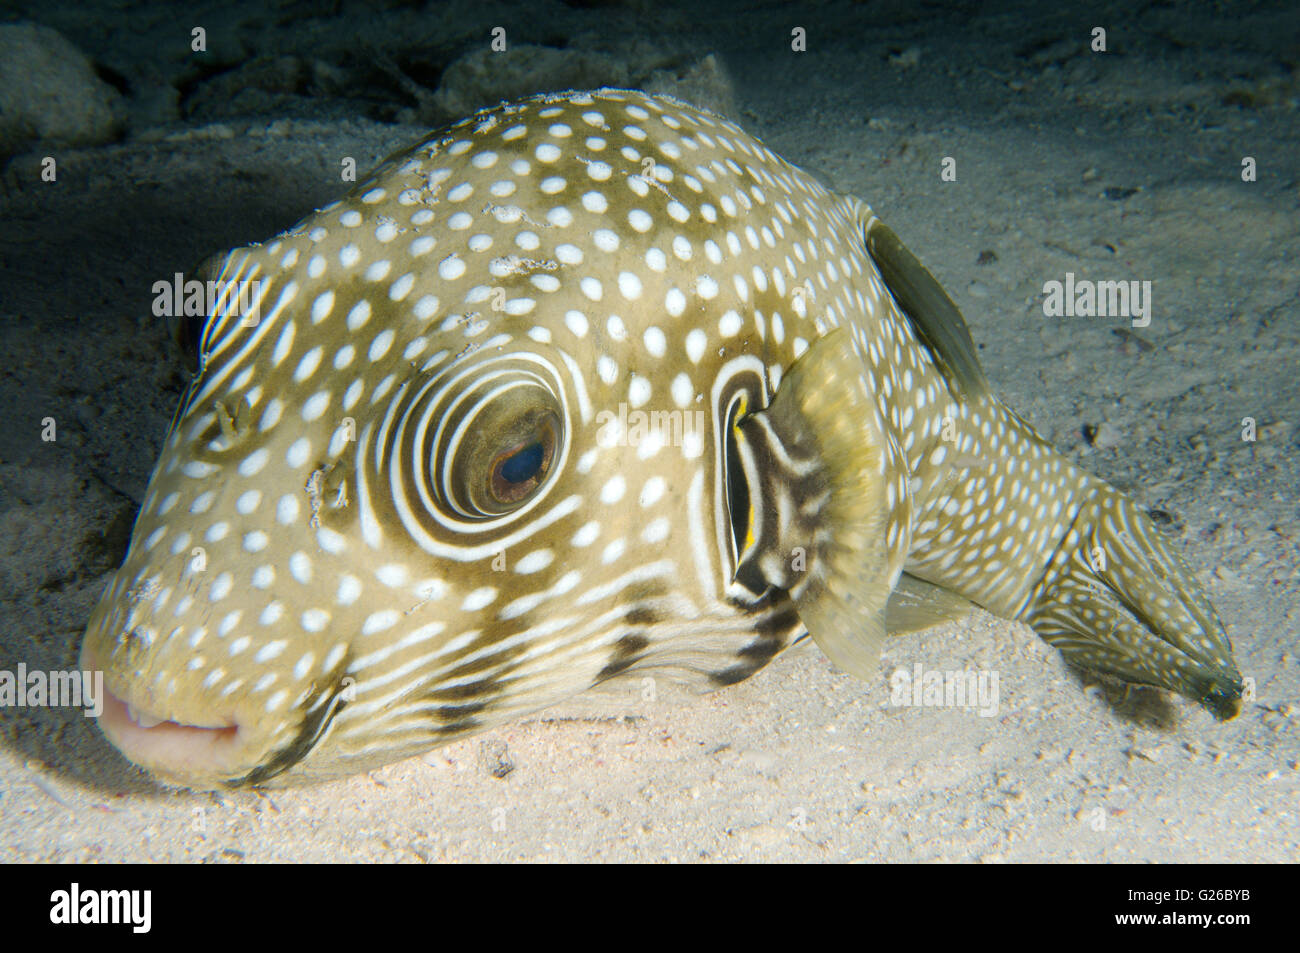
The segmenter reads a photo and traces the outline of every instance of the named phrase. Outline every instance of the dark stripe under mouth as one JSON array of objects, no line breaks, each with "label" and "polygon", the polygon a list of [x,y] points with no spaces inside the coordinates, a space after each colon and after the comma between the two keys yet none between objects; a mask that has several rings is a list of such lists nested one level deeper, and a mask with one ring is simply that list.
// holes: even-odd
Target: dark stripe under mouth
[{"label": "dark stripe under mouth", "polygon": [[304,701],[304,717],[295,738],[246,775],[242,777],[226,781],[225,786],[232,788],[261,784],[283,773],[302,761],[323,737],[337,714],[347,705],[345,678],[351,659],[348,652],[336,667],[328,682]]}]

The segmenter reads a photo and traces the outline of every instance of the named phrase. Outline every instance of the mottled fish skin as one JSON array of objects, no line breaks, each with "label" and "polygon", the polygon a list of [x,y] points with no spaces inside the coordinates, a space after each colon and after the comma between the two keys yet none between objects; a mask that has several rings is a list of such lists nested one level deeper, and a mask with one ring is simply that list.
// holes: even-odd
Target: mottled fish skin
[{"label": "mottled fish skin", "polygon": [[[82,664],[103,670],[112,700],[100,725],[126,756],[170,782],[200,788],[319,779],[373,768],[534,711],[618,674],[658,667],[722,686],[748,677],[806,632],[800,615],[833,618],[791,571],[790,550],[803,550],[825,580],[860,547],[882,549],[861,596],[878,608],[905,571],[1010,618],[1023,619],[1075,661],[1131,680],[1175,689],[1230,714],[1241,684],[1222,625],[1190,572],[1133,502],[1072,464],[960,370],[951,350],[891,296],[866,237],[887,235],[861,200],[835,194],[727,121],[669,98],[603,90],[534,98],[482,112],[389,159],[347,196],[266,244],[236,250],[218,263],[225,281],[261,280],[260,319],[248,327],[231,308],[218,309],[203,330],[201,368],[176,416],[142,506],[128,553],[89,621]],[[792,365],[789,406],[817,413],[815,383],[825,374],[824,400],[865,399],[827,427],[785,432],[774,401]],[[842,451],[835,466],[855,472],[859,496],[822,476],[817,454],[851,440],[874,453],[870,470]],[[619,432],[619,411],[664,413],[650,432]],[[829,514],[856,514],[858,530],[846,534]]]}]

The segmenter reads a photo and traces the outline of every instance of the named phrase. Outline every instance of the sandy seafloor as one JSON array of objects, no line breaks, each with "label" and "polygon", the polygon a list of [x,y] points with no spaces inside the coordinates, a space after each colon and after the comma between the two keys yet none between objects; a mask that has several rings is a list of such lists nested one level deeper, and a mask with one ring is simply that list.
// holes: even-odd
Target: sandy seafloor
[{"label": "sandy seafloor", "polygon": [[[1300,111],[1300,16],[1293,4],[1094,6],[1087,15],[1006,2],[959,14],[938,5],[466,4],[443,8],[340,4],[333,15],[315,18],[310,4],[238,4],[194,13],[223,43],[220,65],[197,70],[171,48],[191,22],[138,2],[96,7],[54,1],[23,15],[61,31],[125,91],[131,124],[116,143],[58,150],[59,183],[35,181],[36,143],[8,164],[0,206],[0,669],[72,667],[89,612],[120,555],[184,378],[164,330],[147,314],[151,283],[232,244],[266,239],[339,194],[337,157],[354,154],[362,168],[425,133],[437,71],[504,23],[515,42],[607,51],[616,58],[716,55],[743,126],[795,163],[868,200],[936,274],[965,313],[993,388],[1070,456],[1160,511],[1216,603],[1256,696],[1233,722],[1218,723],[1190,702],[1149,690],[1117,691],[1076,675],[1027,627],[986,615],[891,641],[877,681],[854,681],[805,642],[744,683],[704,696],[631,677],[520,722],[380,770],[312,788],[198,795],[161,789],[121,759],[77,710],[0,709],[0,858],[15,861],[1113,861],[1294,861],[1300,851],[1300,682],[1296,651],[1300,508]],[[407,95],[381,84],[356,95],[229,98],[222,72],[291,49],[346,71],[386,50],[412,79]],[[1065,276],[1153,281],[1152,324],[1125,335],[1123,318],[1045,318],[1042,284]],[[920,663],[931,669],[995,670],[1001,678],[998,714],[890,705],[888,673]],[[1110,53],[1086,50],[1094,25],[1107,26]],[[808,53],[788,52],[794,25],[808,27]],[[957,158],[958,182],[940,182],[941,157]],[[59,440],[40,442],[40,420],[59,420]],[[1258,160],[1258,181],[1241,181],[1242,156]],[[1242,442],[1242,418],[1258,421],[1257,442]],[[433,50],[417,71],[411,49]]]}]

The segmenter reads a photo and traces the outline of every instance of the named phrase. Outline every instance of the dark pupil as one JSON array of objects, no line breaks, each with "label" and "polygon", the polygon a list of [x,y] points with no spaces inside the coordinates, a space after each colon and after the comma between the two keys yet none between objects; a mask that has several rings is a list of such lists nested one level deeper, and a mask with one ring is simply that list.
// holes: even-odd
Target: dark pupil
[{"label": "dark pupil", "polygon": [[502,479],[510,483],[516,484],[525,482],[537,475],[541,467],[544,457],[544,448],[541,442],[536,442],[521,449],[502,461],[499,472]]}]

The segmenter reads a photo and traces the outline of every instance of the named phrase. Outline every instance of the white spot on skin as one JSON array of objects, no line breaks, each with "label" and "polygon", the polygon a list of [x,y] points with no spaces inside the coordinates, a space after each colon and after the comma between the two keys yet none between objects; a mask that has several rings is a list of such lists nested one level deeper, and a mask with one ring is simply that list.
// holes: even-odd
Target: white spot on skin
[{"label": "white spot on skin", "polygon": [[286,461],[291,468],[298,469],[306,465],[312,452],[312,446],[309,438],[303,437],[295,441],[286,452]]},{"label": "white spot on skin", "polygon": [[704,355],[707,345],[707,335],[701,330],[697,328],[689,332],[686,337],[685,343],[687,355],[693,364],[698,364]]},{"label": "white spot on skin", "polygon": [[675,404],[681,408],[686,408],[691,404],[695,391],[689,375],[683,372],[677,375],[674,379],[671,386],[671,393]]},{"label": "white spot on skin", "polygon": [[314,421],[323,415],[327,409],[332,395],[328,390],[315,393],[304,402],[301,412],[302,419],[306,422]]},{"label": "white spot on skin", "polygon": [[330,619],[329,613],[324,610],[318,609],[311,609],[301,614],[300,623],[303,629],[309,632],[321,632],[327,627]]},{"label": "white spot on skin", "polygon": [[297,521],[299,513],[299,502],[296,496],[284,495],[277,504],[276,515],[277,521],[283,525],[290,525]]},{"label": "white spot on skin", "polygon": [[390,286],[388,294],[389,300],[398,301],[404,300],[414,285],[414,273],[407,273],[400,277]]},{"label": "white spot on skin", "polygon": [[265,466],[269,459],[270,454],[268,449],[264,447],[251,452],[240,464],[237,469],[240,476],[249,477],[257,475]]},{"label": "white spot on skin", "polygon": [[574,310],[569,310],[565,316],[565,323],[569,330],[576,336],[580,338],[585,336],[589,327],[587,319],[581,312]]},{"label": "white spot on skin", "polygon": [[600,498],[603,503],[610,505],[617,503],[623,498],[626,488],[626,480],[620,475],[616,475],[609,480],[602,488],[600,494]]},{"label": "white spot on skin", "polygon": [[618,279],[618,287],[623,297],[630,301],[639,299],[642,293],[642,284],[640,280],[634,273],[625,271],[619,274]]},{"label": "white spot on skin", "polygon": [[279,656],[288,645],[287,640],[276,640],[267,644],[257,652],[254,657],[257,662],[264,662],[269,661]]},{"label": "white spot on skin", "polygon": [[306,678],[314,661],[314,656],[310,651],[301,657],[296,664],[293,670],[293,679],[300,681]]},{"label": "white spot on skin", "polygon": [[356,577],[348,575],[343,575],[340,580],[336,596],[336,603],[341,606],[349,606],[355,603],[362,593],[362,585]]},{"label": "white spot on skin", "polygon": [[628,398],[630,404],[634,409],[645,405],[650,399],[652,394],[652,386],[646,378],[634,375],[629,385]]},{"label": "white spot on skin", "polygon": [[672,288],[667,293],[665,299],[665,308],[669,315],[675,318],[680,316],[684,313],[686,305],[686,299],[684,293],[680,290],[676,288]]},{"label": "white spot on skin", "polygon": [[663,496],[666,490],[666,482],[662,476],[654,476],[647,480],[640,493],[639,502],[642,507],[650,507],[657,503]]},{"label": "white spot on skin", "polygon": [[318,368],[323,354],[322,348],[318,346],[313,348],[303,356],[295,370],[293,376],[295,383],[301,383],[311,377]]},{"label": "white spot on skin", "polygon": [[439,276],[445,280],[454,280],[460,278],[466,271],[466,263],[454,254],[442,260],[438,265]]},{"label": "white spot on skin", "polygon": [[335,299],[333,289],[324,292],[317,297],[312,304],[311,313],[312,323],[317,324],[326,319],[332,311]]},{"label": "white spot on skin", "polygon": [[228,572],[222,572],[212,583],[209,590],[209,600],[213,602],[221,601],[228,595],[233,588],[233,576]]},{"label": "white spot on skin", "polygon": [[497,597],[497,590],[492,587],[482,587],[468,594],[462,603],[461,610],[465,612],[473,612],[481,610],[492,603]]},{"label": "white spot on skin", "polygon": [[413,309],[415,316],[421,320],[427,320],[433,317],[437,312],[439,305],[439,299],[433,295],[424,295],[416,303]]},{"label": "white spot on skin", "polygon": [[378,568],[375,573],[376,579],[382,584],[390,588],[397,588],[405,586],[409,577],[406,567],[398,564],[387,564]]},{"label": "white spot on skin", "polygon": [[361,633],[364,636],[372,635],[392,628],[400,620],[400,614],[393,610],[384,610],[372,614],[363,621]]},{"label": "white spot on skin", "polygon": [[354,331],[358,330],[368,322],[371,316],[371,307],[370,303],[367,299],[363,298],[349,311],[346,321],[349,331]]},{"label": "white spot on skin", "polygon": [[733,310],[729,310],[719,319],[719,333],[724,337],[732,337],[739,333],[743,325],[743,320],[739,314]]},{"label": "white spot on skin", "polygon": [[541,549],[529,553],[517,561],[514,567],[515,572],[521,574],[530,574],[544,569],[554,561],[554,552],[549,549]]}]

